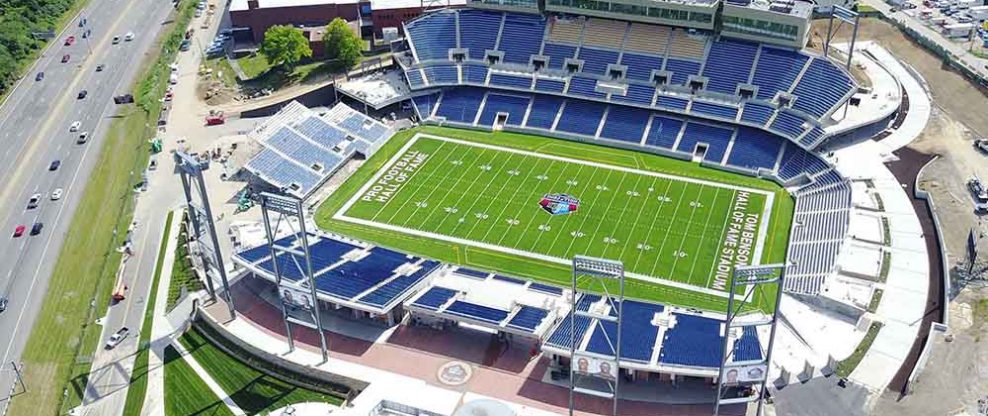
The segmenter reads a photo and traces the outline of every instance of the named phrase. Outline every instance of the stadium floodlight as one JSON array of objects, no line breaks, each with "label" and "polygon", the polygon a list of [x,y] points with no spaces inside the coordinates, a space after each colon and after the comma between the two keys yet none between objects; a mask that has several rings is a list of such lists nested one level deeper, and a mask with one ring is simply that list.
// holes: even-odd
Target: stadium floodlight
[{"label": "stadium floodlight", "polygon": [[[736,266],[733,270],[728,293],[728,301],[725,320],[721,359],[717,382],[714,415],[718,416],[721,405],[758,401],[756,415],[762,414],[777,326],[779,309],[786,265],[781,263],[776,264]],[[736,361],[731,342],[732,328],[741,328],[742,337],[746,327],[770,326],[769,342],[763,357],[756,359],[749,357]],[[774,296],[775,302],[771,317],[756,319],[747,319],[743,322],[738,322],[742,307],[751,301],[755,292],[761,292],[761,299],[771,299],[770,295]],[[743,394],[746,388],[758,386],[757,392],[753,394]],[[736,301],[738,289],[743,291],[743,298]],[[769,292],[766,287],[776,286],[775,292]]]},{"label": "stadium floodlight", "polygon": [[[831,42],[836,34],[845,23],[853,26],[853,30],[847,55],[846,69],[850,72],[850,66],[854,51],[854,46],[856,41],[860,17],[858,13],[841,6],[835,5],[830,8],[827,34],[824,46],[824,56],[829,57],[829,51]],[[834,21],[835,17],[838,21],[837,29],[834,29]]]},{"label": "stadium floodlight", "polygon": [[[320,339],[323,362],[328,361],[328,348],[320,313],[308,240],[309,235],[305,227],[304,211],[301,199],[264,192],[260,196],[261,211],[271,259],[288,257],[294,265],[304,276],[304,281],[297,283],[284,279],[279,261],[271,261],[276,284],[281,302],[282,317],[286,328],[287,341],[290,351],[294,350],[294,340],[291,324],[301,325],[316,330]],[[279,229],[282,219],[301,246],[301,250],[276,245],[275,230]],[[279,214],[276,226],[272,227],[271,212]],[[300,257],[303,264],[299,264]]]},{"label": "stadium floodlight", "polygon": [[236,319],[235,308],[220,247],[213,215],[210,206],[207,190],[202,172],[208,169],[208,161],[199,160],[184,152],[179,151],[174,154],[176,165],[179,171],[188,210],[189,219],[192,226],[207,286],[207,290],[213,300],[217,299],[213,281],[214,276],[218,276],[223,286],[224,295],[231,318]]},{"label": "stadium floodlight", "polygon": [[[578,393],[613,399],[613,414],[618,416],[618,410],[622,329],[624,307],[619,307],[624,301],[624,270],[623,263],[612,260],[583,256],[575,256],[572,261],[573,274],[571,283],[569,316],[570,328],[569,415],[574,415],[575,393]],[[587,331],[593,331],[599,326],[610,353],[599,353],[575,350],[577,345],[575,323],[577,315],[588,318],[594,323]],[[603,293],[602,299],[585,311],[579,311],[577,307],[577,282],[589,280],[591,290],[596,289]],[[602,322],[613,322],[617,327],[615,338],[611,339],[610,333],[603,328]],[[611,295],[609,287],[615,280],[618,284],[619,290],[616,296]],[[616,311],[616,316],[611,315],[611,311]],[[593,387],[602,387],[606,390]]]}]

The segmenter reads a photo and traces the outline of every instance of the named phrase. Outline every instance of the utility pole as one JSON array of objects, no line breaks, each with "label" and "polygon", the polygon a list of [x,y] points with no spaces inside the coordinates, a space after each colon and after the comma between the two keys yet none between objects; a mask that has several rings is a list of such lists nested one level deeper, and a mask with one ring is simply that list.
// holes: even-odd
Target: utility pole
[{"label": "utility pole", "polygon": [[25,392],[27,391],[26,384],[25,384],[20,370],[21,370],[14,361],[11,361],[11,365],[15,373],[15,376],[17,381],[21,386],[23,391]]}]

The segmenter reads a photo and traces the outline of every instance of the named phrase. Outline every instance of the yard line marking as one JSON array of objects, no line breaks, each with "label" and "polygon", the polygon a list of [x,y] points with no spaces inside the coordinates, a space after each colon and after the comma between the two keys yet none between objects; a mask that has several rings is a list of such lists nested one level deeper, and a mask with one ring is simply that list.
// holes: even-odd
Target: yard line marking
[{"label": "yard line marking", "polygon": [[[499,200],[502,193],[511,181],[508,179],[503,182],[493,198],[492,199],[491,204]],[[530,157],[526,155],[520,160],[518,165],[514,170],[518,170],[528,165]],[[481,221],[476,221],[465,234],[469,236],[473,233],[477,226],[481,224]],[[529,166],[528,172],[522,180],[522,185],[526,182],[534,170],[534,166]],[[501,218],[491,217],[492,221],[490,223],[491,229]],[[485,209],[485,212],[489,212],[491,207],[490,203]],[[504,204],[502,208],[506,208],[508,204]]]},{"label": "yard line marking", "polygon": [[[548,249],[549,252],[555,252],[556,244],[559,238],[565,234],[565,226],[570,223],[570,221],[573,215],[567,215],[562,226],[561,232],[556,235]],[[595,167],[593,172],[589,176],[590,179],[585,181],[586,182],[580,193],[582,195],[586,193],[594,182],[596,181],[594,180],[600,169]],[[587,209],[585,201],[581,201],[582,209]],[[582,233],[581,229],[576,229],[572,232]],[[574,241],[580,237],[572,236],[571,241]],[[582,228],[582,222],[580,227]],[[565,251],[562,253],[565,255]]]},{"label": "yard line marking", "polygon": [[[573,247],[577,240],[578,239],[572,239],[564,254],[564,257],[572,257],[571,252],[573,251]],[[594,198],[591,204],[596,204],[604,190],[603,188],[596,190],[598,191],[594,196]],[[590,216],[588,215],[583,217],[583,220],[578,228],[581,232]],[[605,178],[602,182],[607,183],[610,178],[613,171],[608,170]],[[602,183],[597,181],[595,177],[590,180],[598,184]],[[593,236],[587,235],[588,238],[593,238]]]},{"label": "yard line marking", "polygon": [[[592,244],[598,233],[604,221],[599,221],[592,236],[590,238],[590,243]],[[612,205],[616,198],[613,194],[607,206],[604,211],[605,215],[609,212]],[[624,182],[627,176],[628,172],[623,172],[617,188],[620,189]],[[606,252],[607,246],[606,245],[600,249]],[[587,251],[590,250],[592,247],[592,245],[583,250]],[[613,237],[612,235],[608,237]]]},{"label": "yard line marking", "polygon": [[[525,220],[531,224],[522,224],[523,230],[518,234],[518,239],[511,247],[515,250],[529,232],[528,225],[538,222],[537,218],[538,212],[533,212],[534,215],[528,215]],[[563,165],[557,177],[553,181],[553,185],[548,189],[552,189],[556,188],[560,180],[567,176],[566,172],[568,168],[568,165]],[[499,246],[508,234],[507,232],[498,242]],[[555,160],[550,166],[550,168],[557,165]]]},{"label": "yard line marking", "polygon": [[[650,199],[650,192],[646,190],[641,207],[639,209],[632,226],[632,231],[637,231],[638,225],[642,215]],[[632,235],[627,235],[625,243],[622,248],[620,256],[623,259],[628,246],[632,239]],[[648,188],[649,189],[654,189],[654,187],[659,178],[654,178]],[[637,237],[637,233],[631,233],[636,237]],[[645,250],[639,250],[639,256],[641,251]]]},{"label": "yard line marking", "polygon": [[[658,206],[653,213],[653,218],[646,235],[646,243],[648,236],[653,235],[654,226],[658,219],[662,217],[660,214],[663,207],[667,201],[668,197],[668,193],[672,184],[677,182],[670,180],[666,180],[667,186],[662,195],[663,199],[661,199]],[[638,255],[632,268],[632,270],[637,269],[638,264],[645,250],[641,250]]]},{"label": "yard line marking", "polygon": [[[694,205],[687,222],[687,227],[680,241],[679,247],[674,255],[673,265],[670,274],[675,274],[676,268],[680,259],[682,258],[681,254],[686,255],[682,250],[685,243],[689,236],[689,231],[693,225],[693,219],[697,210],[703,207]],[[702,197],[704,189],[703,189],[702,185],[700,190],[697,194],[695,200],[690,203],[699,202]],[[687,277],[687,284],[688,282],[688,275]]]},{"label": "yard line marking", "polygon": [[[442,209],[442,207],[450,193],[452,193],[455,188],[455,186],[445,183],[445,181],[441,181],[433,189],[425,200],[431,202],[433,193],[445,185],[447,189],[444,195],[439,201],[438,206],[432,207],[433,209],[429,210],[426,216],[418,226],[412,228],[421,229],[429,222],[429,220],[437,211]],[[454,184],[458,183],[469,170],[469,165],[463,164],[461,170],[460,174],[454,182]],[[486,152],[486,150],[478,154],[471,165],[483,157]],[[409,216],[409,221],[413,216]]]},{"label": "yard line marking", "polygon": [[[693,276],[697,261],[701,257],[700,248],[706,241],[708,225],[713,214],[716,209],[716,205],[719,199],[717,197],[720,192],[720,188],[715,188],[715,194],[706,218],[704,222],[703,232],[698,240],[696,249],[692,252],[693,259],[688,276],[688,283],[692,284]],[[717,258],[715,254],[715,263]],[[718,250],[719,248],[719,241],[718,243]]]},{"label": "yard line marking", "polygon": [[[524,185],[527,184],[531,173],[538,171],[537,167],[533,167],[528,175],[526,175],[526,179],[519,186],[515,188],[509,201],[513,202],[519,191],[526,189]],[[508,207],[514,205],[510,203],[502,205],[500,212],[498,213],[498,217],[496,221],[499,223]],[[486,241],[491,231],[498,227],[492,224],[492,225],[480,240],[481,241]],[[550,161],[546,168],[547,169],[554,163]],[[502,233],[502,238],[507,233],[507,229],[503,235]],[[537,162],[538,164],[541,160]]]},{"label": "yard line marking", "polygon": [[[490,180],[481,192],[475,197],[473,202],[467,210],[463,214],[465,219],[466,218],[473,213],[474,208],[479,201],[485,198],[485,194],[495,180],[499,178],[500,174],[508,173],[506,172],[497,172],[492,174]],[[458,222],[448,234],[455,235],[457,229],[462,223]],[[502,167],[507,167],[507,165],[515,155],[509,155],[508,159],[502,164]],[[520,163],[527,160],[527,156],[522,155]],[[468,195],[465,191],[459,200],[461,200]],[[505,185],[509,180],[504,180]],[[477,221],[478,224],[481,221]],[[504,184],[502,184],[503,189]],[[457,204],[459,204],[458,200]]]},{"label": "yard line marking", "polygon": [[[667,230],[663,237],[663,240],[656,254],[656,261],[653,266],[649,275],[655,276],[655,270],[658,265],[661,261],[661,257],[663,254],[663,250],[666,243],[671,230]],[[675,219],[680,207],[687,189],[690,187],[688,185],[683,187],[683,190],[680,196],[677,200],[675,208],[673,214],[670,218]],[[668,278],[672,278],[670,275]]]}]

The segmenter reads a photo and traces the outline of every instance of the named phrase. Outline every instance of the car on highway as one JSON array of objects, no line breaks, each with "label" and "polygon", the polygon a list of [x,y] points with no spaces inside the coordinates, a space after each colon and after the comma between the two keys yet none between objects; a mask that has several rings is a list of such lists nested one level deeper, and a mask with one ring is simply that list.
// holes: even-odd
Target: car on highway
[{"label": "car on highway", "polygon": [[83,99],[87,97],[88,93],[88,91],[86,90],[82,90],[78,93],[77,98],[78,99]]},{"label": "car on highway", "polygon": [[114,36],[112,40],[112,44],[119,44],[120,42],[120,37],[118,36]]},{"label": "car on highway", "polygon": [[56,171],[60,166],[61,161],[57,159],[52,161],[48,169],[50,171]]},{"label": "car on highway", "polygon": [[37,235],[41,232],[43,227],[43,223],[41,222],[37,222],[35,223],[34,223],[30,232],[30,235]]},{"label": "car on highway", "polygon": [[83,144],[87,142],[89,137],[89,133],[87,132],[83,132],[81,133],[80,133],[76,141],[77,144]]},{"label": "car on highway", "polygon": [[6,310],[8,302],[8,299],[5,297],[0,297],[0,313],[4,312]]},{"label": "car on highway", "polygon": [[53,201],[55,201],[60,200],[63,194],[63,189],[61,188],[56,188],[56,189],[52,191],[50,198]]},{"label": "car on highway", "polygon": [[70,59],[70,55],[68,54],[64,54],[61,60],[62,63],[67,63]]},{"label": "car on highway", "polygon": [[69,130],[70,132],[74,132],[78,131],[81,126],[81,122],[79,121],[73,121],[75,122],[71,123]]},{"label": "car on highway", "polygon": [[75,42],[75,38],[74,36],[71,36],[67,37],[64,43],[65,46],[70,46]]},{"label": "car on highway", "polygon": [[21,237],[24,233],[26,229],[27,228],[23,225],[18,225],[17,227],[16,225],[13,235],[13,237]]},{"label": "car on highway", "polygon": [[135,34],[133,32],[129,32],[124,36],[124,40],[127,41],[131,41],[135,38]]},{"label": "car on highway", "polygon": [[104,68],[104,64],[98,64],[96,67],[96,72],[102,72]]},{"label": "car on highway", "polygon": [[129,334],[129,329],[126,327],[122,327],[111,336],[110,336],[105,345],[105,349],[109,350],[114,348],[120,344]]},{"label": "car on highway", "polygon": [[164,101],[172,101],[173,97],[173,93],[172,91],[168,91],[164,96]]},{"label": "car on highway", "polygon": [[91,33],[91,29],[86,29],[82,34],[82,38],[87,38],[89,37]]},{"label": "car on highway", "polygon": [[44,72],[42,71],[40,72],[38,72],[36,76],[36,81],[40,81],[44,79]]},{"label": "car on highway", "polygon": [[29,201],[27,205],[27,209],[33,209],[38,207],[40,199],[41,199],[41,194],[39,193],[34,193],[29,199]]}]

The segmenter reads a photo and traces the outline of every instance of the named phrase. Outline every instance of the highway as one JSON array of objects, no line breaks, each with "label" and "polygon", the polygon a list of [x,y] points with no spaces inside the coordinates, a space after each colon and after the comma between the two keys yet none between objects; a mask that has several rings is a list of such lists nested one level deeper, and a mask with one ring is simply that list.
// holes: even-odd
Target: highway
[{"label": "highway", "polygon": [[[0,415],[4,414],[15,379],[10,363],[18,361],[45,298],[50,276],[71,220],[87,181],[99,157],[99,150],[116,109],[111,97],[128,91],[160,28],[174,5],[166,0],[93,0],[79,15],[87,20],[87,26],[81,29],[76,18],[51,43],[29,73],[17,84],[0,109],[0,150],[4,163],[0,164],[0,230],[0,295],[10,300],[0,318]],[[85,144],[76,144],[77,133],[69,133],[69,125],[75,121],[81,122],[80,132],[89,132],[90,140]],[[28,198],[36,192],[42,195],[40,207],[27,209]],[[140,313],[122,315],[121,322],[141,321]],[[63,188],[63,197],[53,202],[49,195],[56,188]],[[45,224],[38,235],[30,235],[31,225],[37,222]],[[12,237],[17,225],[25,225],[24,236]],[[145,281],[134,283],[146,293],[150,275]],[[49,171],[52,160],[61,160],[58,170]],[[127,31],[136,34],[133,41],[122,40]],[[63,45],[68,36],[75,36],[75,42],[69,46]],[[77,94],[84,89],[89,93],[84,99],[78,99]],[[43,70],[44,80],[36,81],[35,75]],[[88,39],[81,38],[85,28],[91,31]],[[111,44],[114,36],[121,36],[120,44]],[[96,66],[103,64],[105,69],[97,73]],[[69,62],[61,62],[67,53]]]}]

